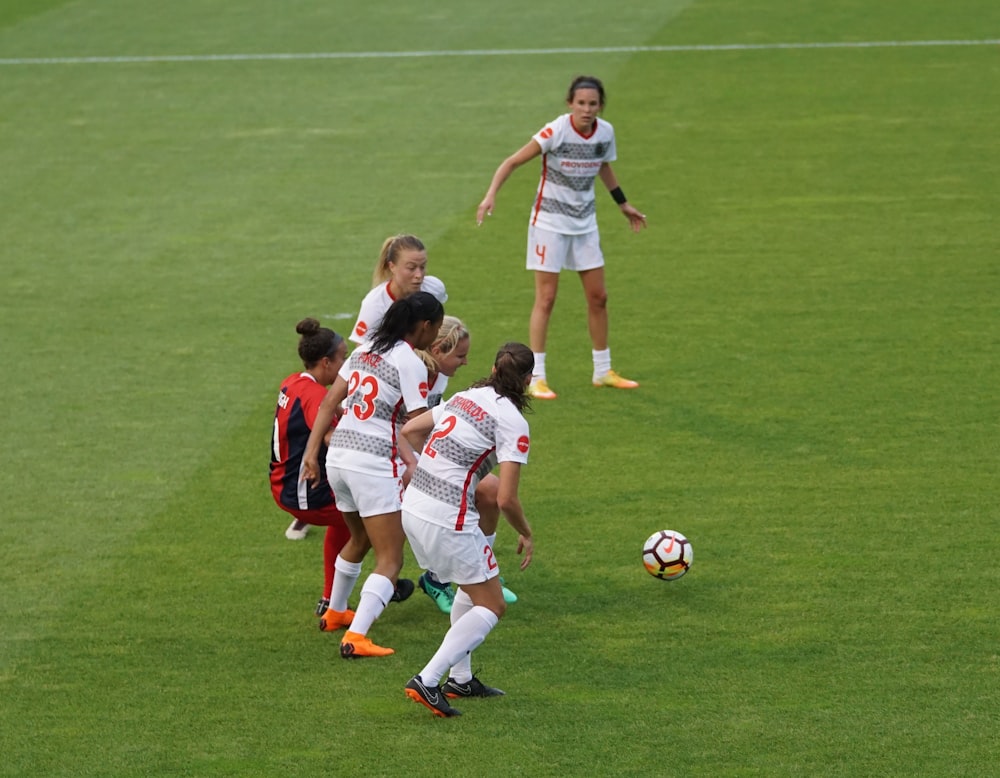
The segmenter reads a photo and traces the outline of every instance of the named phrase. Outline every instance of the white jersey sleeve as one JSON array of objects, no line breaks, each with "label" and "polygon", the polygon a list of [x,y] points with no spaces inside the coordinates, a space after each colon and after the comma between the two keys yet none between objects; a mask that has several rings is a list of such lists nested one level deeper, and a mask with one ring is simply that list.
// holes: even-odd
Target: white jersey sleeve
[{"label": "white jersey sleeve", "polygon": [[381,323],[389,307],[394,301],[389,292],[389,282],[376,287],[369,291],[363,299],[361,305],[357,320],[348,339],[357,344],[363,345],[370,341],[373,333]]}]

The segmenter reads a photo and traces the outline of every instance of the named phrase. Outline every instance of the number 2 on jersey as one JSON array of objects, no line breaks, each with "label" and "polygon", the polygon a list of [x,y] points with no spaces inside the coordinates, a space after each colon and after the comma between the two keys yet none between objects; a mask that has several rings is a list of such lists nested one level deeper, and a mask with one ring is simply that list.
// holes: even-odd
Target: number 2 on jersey
[{"label": "number 2 on jersey", "polygon": [[441,423],[441,428],[434,432],[428,440],[423,453],[432,458],[436,457],[437,452],[434,446],[437,441],[443,439],[453,430],[457,423],[457,416],[451,415],[446,417]]},{"label": "number 2 on jersey", "polygon": [[360,389],[362,390],[360,395],[355,402],[352,402],[351,410],[356,418],[363,421],[368,419],[374,414],[376,406],[375,401],[379,391],[378,381],[374,376],[368,375],[362,379],[360,373],[356,371],[351,374],[348,384],[348,395],[350,396]]}]

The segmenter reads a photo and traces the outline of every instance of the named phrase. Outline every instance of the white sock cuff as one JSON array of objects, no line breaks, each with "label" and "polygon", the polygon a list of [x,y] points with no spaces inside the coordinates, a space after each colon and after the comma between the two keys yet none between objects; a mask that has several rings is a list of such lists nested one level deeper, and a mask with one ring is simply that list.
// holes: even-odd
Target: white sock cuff
[{"label": "white sock cuff", "polygon": [[344,573],[346,575],[352,575],[356,577],[360,575],[362,568],[362,562],[350,562],[343,559],[338,553],[338,555],[335,561],[335,571]]},{"label": "white sock cuff", "polygon": [[534,360],[534,367],[532,373],[533,377],[537,379],[546,379],[546,352],[533,352]]},{"label": "white sock cuff", "polygon": [[455,606],[459,606],[463,613],[468,609],[474,607],[471,599],[467,593],[462,589],[458,587],[453,603],[453,610],[455,610]]},{"label": "white sock cuff", "polygon": [[376,596],[384,605],[388,604],[395,590],[392,580],[380,574],[372,573],[367,577],[362,588],[362,595],[367,593]]},{"label": "white sock cuff", "polygon": [[474,606],[464,618],[469,618],[469,615],[474,614],[481,619],[488,625],[488,629],[491,630],[497,625],[499,618],[492,610],[483,606]]}]

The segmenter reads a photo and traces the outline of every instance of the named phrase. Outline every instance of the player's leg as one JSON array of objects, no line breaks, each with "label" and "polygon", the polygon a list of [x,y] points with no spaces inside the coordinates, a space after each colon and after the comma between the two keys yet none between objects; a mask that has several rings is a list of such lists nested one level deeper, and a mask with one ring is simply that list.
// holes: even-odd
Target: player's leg
[{"label": "player's leg", "polygon": [[562,267],[566,248],[566,237],[529,226],[526,267],[534,273],[535,296],[529,322],[529,344],[534,354],[535,362],[532,379],[528,393],[538,399],[556,399],[556,394],[548,387],[546,369],[546,347],[549,322],[558,292],[559,273]]},{"label": "player's leg", "polygon": [[608,295],[606,290],[604,266],[580,271],[579,274],[587,304],[589,333],[592,342],[593,380],[594,385],[626,389],[636,388],[638,383],[618,375],[611,367],[611,357],[609,345],[609,320],[607,306]]},{"label": "player's leg", "polygon": [[[499,478],[492,474],[488,474],[478,483],[475,495],[476,510],[480,515],[479,526],[491,547],[495,547],[495,539],[501,513],[497,501],[499,486]],[[505,602],[509,604],[516,602],[518,598],[516,594],[506,587],[504,579],[501,577],[500,581]]]},{"label": "player's leg", "polygon": [[399,510],[363,518],[365,529],[375,552],[375,569],[365,580],[355,615],[341,643],[341,656],[347,658],[366,656],[384,656],[394,653],[393,649],[377,646],[366,637],[371,626],[391,600],[395,590],[395,581],[402,567],[404,536]]},{"label": "player's leg", "polygon": [[327,611],[322,614],[319,626],[322,631],[333,631],[349,625],[356,613],[348,608],[348,599],[361,573],[363,560],[371,546],[363,523],[357,511],[343,510],[342,512],[343,521],[349,532],[349,538],[334,559],[334,573]]}]

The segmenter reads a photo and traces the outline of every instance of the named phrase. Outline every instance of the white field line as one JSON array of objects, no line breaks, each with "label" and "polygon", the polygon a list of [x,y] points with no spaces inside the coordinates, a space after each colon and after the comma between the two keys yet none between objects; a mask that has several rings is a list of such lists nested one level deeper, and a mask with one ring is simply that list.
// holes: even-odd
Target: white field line
[{"label": "white field line", "polygon": [[903,41],[822,42],[638,46],[559,48],[458,50],[391,52],[340,52],[174,55],[49,57],[31,58],[0,58],[0,66],[76,65],[99,64],[278,61],[462,57],[493,57],[580,54],[654,53],[831,49],[852,49],[977,46],[999,46],[1000,39],[983,39],[979,40],[925,40]]}]

